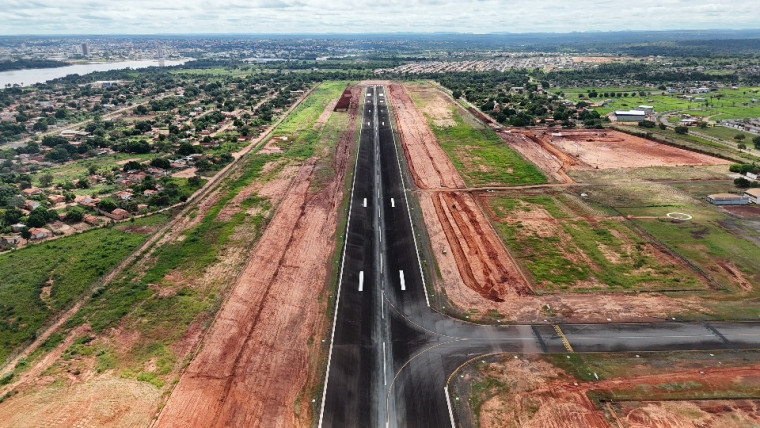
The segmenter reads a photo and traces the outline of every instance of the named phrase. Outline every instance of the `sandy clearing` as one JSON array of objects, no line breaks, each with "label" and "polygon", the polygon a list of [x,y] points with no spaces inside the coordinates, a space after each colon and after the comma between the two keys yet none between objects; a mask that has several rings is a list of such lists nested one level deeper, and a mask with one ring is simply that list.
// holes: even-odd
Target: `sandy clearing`
[{"label": "sandy clearing", "polygon": [[68,386],[53,386],[28,394],[7,400],[0,408],[0,420],[3,426],[22,427],[58,427],[65,428],[74,427],[78,428],[91,427],[121,427],[128,428],[148,426],[152,419],[161,391],[148,383],[104,375],[84,382]]},{"label": "sandy clearing", "polygon": [[575,170],[625,168],[634,168],[658,166],[713,165],[732,163],[729,161],[659,143],[613,130],[558,130],[536,129],[522,132],[542,144],[546,150],[553,151],[546,145],[551,145],[572,159],[569,166]]},{"label": "sandy clearing", "polygon": [[546,150],[522,133],[514,132],[499,132],[498,134],[511,148],[519,153],[525,158],[536,165],[546,174],[556,181],[562,183],[570,184],[574,182],[566,173],[566,166],[562,159],[555,154]]},{"label": "sandy clearing", "polygon": [[171,176],[175,178],[190,178],[196,175],[197,171],[197,167],[190,167],[174,173]]}]

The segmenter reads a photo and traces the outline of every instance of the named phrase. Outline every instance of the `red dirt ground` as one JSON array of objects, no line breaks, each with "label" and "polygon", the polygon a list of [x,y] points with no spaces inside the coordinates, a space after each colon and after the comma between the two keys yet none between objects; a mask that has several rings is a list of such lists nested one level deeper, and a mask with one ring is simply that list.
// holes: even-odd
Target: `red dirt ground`
[{"label": "red dirt ground", "polygon": [[446,154],[439,145],[424,116],[416,107],[403,86],[398,84],[392,84],[388,87],[399,133],[405,150],[405,154],[417,186],[422,189],[455,188],[464,188],[465,184]]},{"label": "red dirt ground", "polygon": [[634,168],[656,166],[671,166],[728,164],[731,162],[722,159],[673,147],[613,130],[580,129],[576,130],[556,129],[512,129],[513,133],[521,133],[539,144],[562,161],[566,169],[589,169]]},{"label": "red dirt ground", "polygon": [[558,150],[550,150],[554,147],[541,145],[538,139],[519,132],[499,132],[498,134],[509,146],[531,162],[535,164],[545,173],[558,182],[563,183],[573,183],[573,181],[567,174],[567,168],[574,164],[574,160]]},{"label": "red dirt ground", "polygon": [[[680,371],[591,382],[581,382],[547,362],[518,359],[489,365],[485,370],[488,376],[510,385],[506,393],[500,393],[486,400],[481,407],[479,417],[481,427],[519,426],[524,427],[579,427],[629,427],[633,428],[664,427],[684,428],[689,427],[732,427],[755,426],[759,423],[758,400],[694,400],[682,399],[667,389],[669,385],[686,387],[691,394],[698,392],[717,393],[751,387],[760,383],[760,371],[758,366]],[[589,392],[612,398],[616,392],[629,395],[633,391],[646,392],[647,401],[616,401],[602,404],[616,423],[612,424],[603,411],[589,399]]]},{"label": "red dirt ground", "polygon": [[319,190],[309,191],[319,166],[314,158],[305,164],[253,253],[250,261],[207,335],[202,349],[184,373],[159,417],[157,426],[185,427],[190,426],[263,426],[272,427],[302,425],[309,422],[296,419],[295,410],[296,399],[306,384],[317,382],[311,376],[309,341],[318,331],[325,305],[316,298],[323,292],[328,275],[328,262],[334,249],[339,207],[344,199],[344,179],[352,157],[360,92],[357,87],[353,92],[349,126],[337,149],[334,179]]},{"label": "red dirt ground", "polygon": [[437,192],[431,196],[438,217],[456,258],[460,273],[466,284],[485,298],[494,301],[501,302],[507,299],[509,295],[523,295],[531,293],[527,283],[496,233],[491,226],[471,194],[455,192]]}]

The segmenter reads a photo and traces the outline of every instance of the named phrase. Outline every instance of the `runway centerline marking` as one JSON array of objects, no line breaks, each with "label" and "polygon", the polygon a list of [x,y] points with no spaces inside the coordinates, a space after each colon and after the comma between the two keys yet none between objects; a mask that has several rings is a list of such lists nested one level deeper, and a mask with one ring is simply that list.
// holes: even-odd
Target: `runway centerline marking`
[{"label": "runway centerline marking", "polygon": [[387,370],[386,355],[386,349],[385,342],[382,343],[383,355],[383,371],[384,385],[387,385],[387,373],[386,375]]},{"label": "runway centerline marking", "polygon": [[359,276],[359,282],[358,291],[361,292],[363,291],[364,277],[364,271],[360,271]]},{"label": "runway centerline marking", "polygon": [[406,290],[405,279],[403,270],[400,270],[399,272],[399,276],[400,280],[401,290],[404,291]]},{"label": "runway centerline marking", "polygon": [[395,203],[394,198],[391,198],[391,205],[394,209],[395,207]]},{"label": "runway centerline marking", "polygon": [[367,198],[364,198],[363,201],[363,207],[365,207],[366,209],[367,205]]}]

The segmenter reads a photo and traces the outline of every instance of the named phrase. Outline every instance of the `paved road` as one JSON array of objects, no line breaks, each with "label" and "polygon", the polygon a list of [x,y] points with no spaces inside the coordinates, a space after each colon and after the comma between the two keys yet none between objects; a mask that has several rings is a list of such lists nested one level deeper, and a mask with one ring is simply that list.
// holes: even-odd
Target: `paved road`
[{"label": "paved road", "polygon": [[517,353],[688,350],[738,348],[757,348],[760,343],[760,323],[678,323],[531,325],[484,326],[452,319],[429,308],[407,204],[405,190],[383,87],[368,87],[364,101],[364,113],[350,211],[327,375],[319,421],[319,427],[443,427],[456,425],[445,392],[448,377],[462,364],[480,355],[504,352]]}]

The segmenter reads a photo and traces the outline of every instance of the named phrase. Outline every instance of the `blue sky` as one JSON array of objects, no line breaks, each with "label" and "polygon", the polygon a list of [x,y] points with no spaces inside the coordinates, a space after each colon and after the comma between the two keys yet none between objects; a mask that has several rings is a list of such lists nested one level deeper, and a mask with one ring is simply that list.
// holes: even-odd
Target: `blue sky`
[{"label": "blue sky", "polygon": [[144,34],[167,33],[367,33],[390,32],[433,32],[437,31],[483,33],[500,32],[550,32],[695,29],[760,29],[760,11],[756,0],[709,1],[705,0],[474,0],[468,1],[434,0],[139,0],[2,0],[0,10],[0,34]]}]

